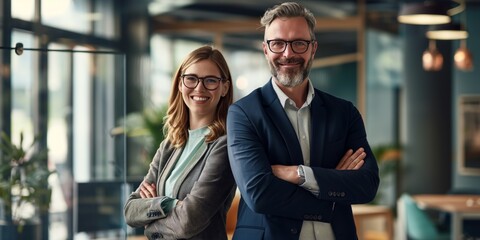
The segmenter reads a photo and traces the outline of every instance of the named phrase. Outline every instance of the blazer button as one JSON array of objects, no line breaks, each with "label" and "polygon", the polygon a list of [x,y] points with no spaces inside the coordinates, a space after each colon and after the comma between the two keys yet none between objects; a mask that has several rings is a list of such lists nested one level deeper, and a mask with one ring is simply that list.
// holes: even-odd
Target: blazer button
[{"label": "blazer button", "polygon": [[297,234],[298,232],[299,231],[295,228],[291,228],[290,231],[292,234]]},{"label": "blazer button", "polygon": [[152,233],[151,235],[152,239],[159,239],[163,238],[163,235],[157,232],[156,233]]},{"label": "blazer button", "polygon": [[318,215],[317,218],[318,221],[322,220],[322,216],[320,215]]},{"label": "blazer button", "polygon": [[341,197],[345,197],[345,192],[342,192],[341,195]]},{"label": "blazer button", "polygon": [[327,193],[329,194],[328,195],[331,197],[333,194],[331,191]]}]

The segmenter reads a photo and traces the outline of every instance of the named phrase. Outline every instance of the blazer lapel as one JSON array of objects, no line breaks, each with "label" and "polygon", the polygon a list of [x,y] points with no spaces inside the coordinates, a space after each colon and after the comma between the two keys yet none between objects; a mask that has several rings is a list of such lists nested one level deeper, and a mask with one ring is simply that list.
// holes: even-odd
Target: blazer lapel
[{"label": "blazer lapel", "polygon": [[288,162],[283,164],[292,165],[299,164],[303,163],[303,157],[300,145],[296,134],[294,129],[279,100],[271,84],[274,84],[272,78],[267,84],[262,87],[262,93],[264,104],[265,109],[271,120],[278,132],[282,137],[283,142],[287,149],[289,154]]},{"label": "blazer lapel", "polygon": [[181,185],[183,184],[186,178],[189,174],[199,162],[203,159],[206,159],[203,157],[207,150],[208,144],[204,141],[202,144],[196,152],[191,161],[188,165],[185,170],[175,183],[174,187],[172,191],[174,197],[178,197]]},{"label": "blazer lapel", "polygon": [[163,169],[158,173],[160,177],[159,181],[157,183],[157,194],[164,196],[165,194],[165,188],[164,190],[165,183],[167,179],[174,167],[180,155],[180,154],[183,150],[183,148],[181,149],[176,148]]},{"label": "blazer lapel", "polygon": [[326,113],[327,115],[326,109],[320,96],[320,92],[315,90],[315,95],[312,101],[311,106],[311,133],[310,140],[311,166],[321,167],[324,150],[326,129],[326,118],[327,120]]}]

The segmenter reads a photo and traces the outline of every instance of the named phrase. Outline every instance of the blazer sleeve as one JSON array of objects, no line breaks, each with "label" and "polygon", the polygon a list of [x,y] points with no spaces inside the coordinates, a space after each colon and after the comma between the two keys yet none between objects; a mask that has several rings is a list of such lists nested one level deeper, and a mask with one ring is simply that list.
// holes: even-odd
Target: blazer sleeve
[{"label": "blazer sleeve", "polygon": [[240,105],[234,104],[230,106],[227,118],[228,151],[231,168],[243,199],[250,209],[258,213],[303,220],[312,216],[316,218],[311,220],[329,222],[330,220],[333,208],[333,202],[319,199],[306,190],[294,184],[281,180],[273,175],[267,152],[267,148],[275,149],[282,146],[267,146],[259,139],[257,128],[267,128],[272,126],[262,126],[267,122],[253,123],[242,107],[246,107],[248,104]]},{"label": "blazer sleeve", "polygon": [[[370,148],[367,138],[362,118],[357,109],[351,104],[349,104],[345,116],[345,123],[331,128],[339,128],[337,132],[337,136],[344,136],[339,140],[329,143],[325,148],[326,155],[320,156],[311,156],[312,160],[317,157],[316,161],[325,161],[330,163],[328,168],[322,167],[312,167],[316,179],[319,186],[319,191],[318,198],[333,201],[338,201],[353,204],[359,204],[371,202],[375,198],[379,185],[378,166],[374,155]],[[359,170],[338,170],[334,169],[345,152],[349,149],[355,150],[361,147],[365,149],[366,156],[364,164]],[[327,159],[319,159],[323,157]]]},{"label": "blazer sleeve", "polygon": [[[162,204],[170,200],[168,197],[160,196],[153,198],[141,198],[139,191],[140,187],[135,191],[131,193],[124,207],[124,214],[127,224],[133,227],[143,227],[157,219],[163,218],[167,215],[162,209]],[[152,183],[156,183],[158,175],[159,167],[161,163],[161,159],[164,159],[164,154],[168,154],[172,151],[168,151],[166,145],[166,141],[164,141],[157,150],[157,151],[151,163],[150,162],[149,170],[142,183],[145,182]]]},{"label": "blazer sleeve", "polygon": [[158,219],[147,226],[145,230],[145,234],[157,232],[161,234],[167,239],[186,239],[196,235],[206,228],[210,223],[211,219],[224,207],[227,200],[234,191],[236,186],[230,168],[227,151],[226,140],[226,136],[223,136],[213,143],[212,149],[205,155],[206,161],[203,169],[198,179],[195,183],[191,191],[184,199],[180,199],[182,202],[173,208],[171,212],[164,218]]}]

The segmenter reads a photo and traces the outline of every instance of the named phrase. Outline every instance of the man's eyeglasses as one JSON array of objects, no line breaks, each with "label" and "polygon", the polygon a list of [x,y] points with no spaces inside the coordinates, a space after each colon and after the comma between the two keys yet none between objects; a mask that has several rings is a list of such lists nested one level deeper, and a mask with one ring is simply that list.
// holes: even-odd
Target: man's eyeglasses
[{"label": "man's eyeglasses", "polygon": [[221,81],[224,81],[224,79],[213,76],[208,76],[201,78],[193,74],[183,74],[185,75],[181,75],[182,81],[185,87],[189,88],[190,89],[195,89],[200,81],[201,81],[204,87],[208,90],[214,90],[218,88],[220,84]]},{"label": "man's eyeglasses", "polygon": [[291,41],[279,40],[267,40],[266,42],[271,52],[276,53],[283,53],[286,49],[288,44],[289,45],[290,43],[291,48],[294,53],[301,54],[305,53],[308,50],[310,43],[314,42],[314,40],[310,41],[306,40],[295,40]]}]

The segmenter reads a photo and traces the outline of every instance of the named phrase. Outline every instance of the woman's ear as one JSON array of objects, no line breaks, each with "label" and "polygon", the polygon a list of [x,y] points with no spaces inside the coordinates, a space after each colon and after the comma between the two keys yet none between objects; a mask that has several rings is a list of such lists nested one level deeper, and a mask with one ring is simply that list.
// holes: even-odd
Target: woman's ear
[{"label": "woman's ear", "polygon": [[226,80],[224,85],[223,83],[222,96],[223,97],[225,97],[228,92],[228,91],[230,87],[230,81],[227,80],[227,82]]},{"label": "woman's ear", "polygon": [[178,84],[178,89],[181,94],[182,92],[182,81],[179,81]]}]

